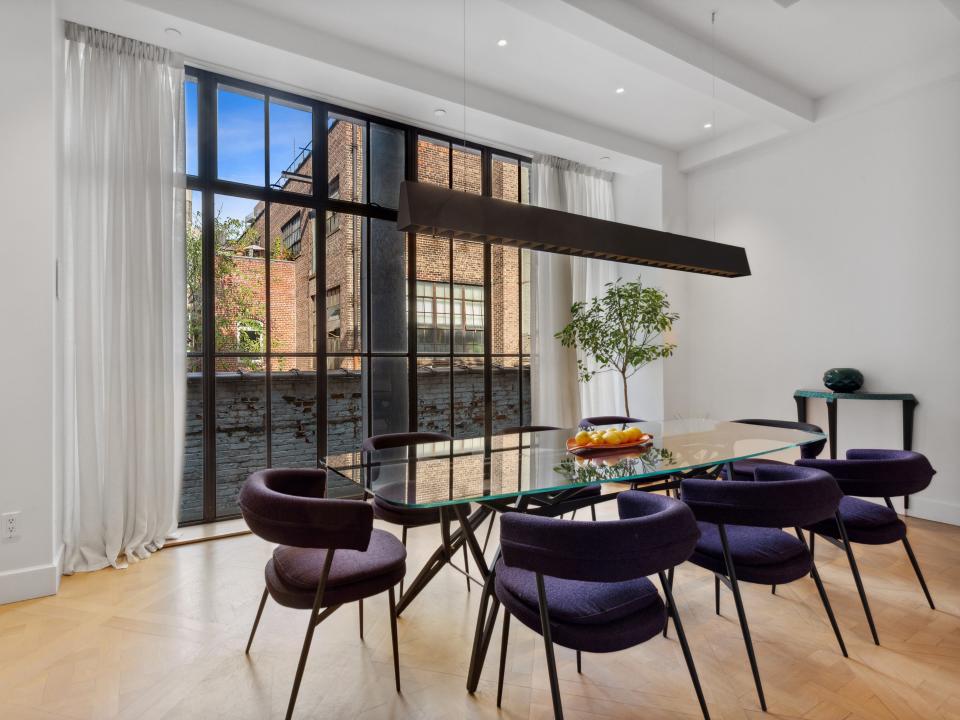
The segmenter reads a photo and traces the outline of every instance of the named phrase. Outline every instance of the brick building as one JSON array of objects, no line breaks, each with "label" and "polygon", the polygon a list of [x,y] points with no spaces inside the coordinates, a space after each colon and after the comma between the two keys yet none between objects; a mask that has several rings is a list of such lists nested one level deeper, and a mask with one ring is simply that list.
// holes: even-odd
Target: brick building
[{"label": "brick building", "polygon": [[[263,256],[270,256],[270,334],[273,354],[315,351],[317,274],[315,235],[318,231],[314,210],[290,205],[270,204],[270,234],[267,238],[265,203],[259,202],[248,220],[250,244],[229,259],[234,269],[219,281],[224,284],[245,286],[249,300],[240,314],[235,303],[221,303],[217,310],[219,322],[236,327],[237,337],[246,340],[246,348],[256,351],[258,328],[264,329],[267,321],[263,287],[267,281]],[[481,244],[455,241],[453,251],[453,286],[451,299],[449,239],[417,235],[417,310],[418,346],[421,352],[448,353],[451,320],[455,353],[482,353],[484,324],[483,249]],[[361,347],[361,264],[367,232],[366,219],[345,213],[327,213],[318,230],[325,235],[326,275],[324,287],[326,314],[324,326],[328,352],[350,353]],[[492,353],[520,353],[520,254],[516,249],[493,246],[491,256]],[[347,119],[335,119],[328,131],[328,197],[363,202],[365,127]],[[452,167],[454,188],[477,193],[481,192],[481,156],[476,152],[455,147],[451,151],[447,143],[420,137],[418,144],[418,174],[421,181],[447,185]],[[313,154],[306,148],[276,184],[289,192],[310,193]],[[519,174],[512,161],[495,158],[491,177],[494,197],[517,199]],[[330,357],[329,368],[359,369],[358,357]],[[285,368],[313,369],[310,359],[290,358]],[[421,364],[433,364],[442,360],[424,358]],[[515,366],[516,360],[503,360]]]}]

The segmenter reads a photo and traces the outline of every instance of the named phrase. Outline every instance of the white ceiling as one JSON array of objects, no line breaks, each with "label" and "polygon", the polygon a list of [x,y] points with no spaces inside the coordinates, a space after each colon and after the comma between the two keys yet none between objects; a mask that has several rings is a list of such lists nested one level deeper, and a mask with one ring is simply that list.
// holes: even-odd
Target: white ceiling
[{"label": "white ceiling", "polygon": [[[948,8],[951,0],[802,0],[785,9],[773,0],[627,0],[632,4],[708,44],[713,36],[718,49],[817,99],[882,73],[922,59],[944,46],[960,43],[960,24]],[[716,25],[711,33],[711,11],[718,9]]]},{"label": "white ceiling", "polygon": [[[474,139],[526,151],[554,153],[617,171],[671,163],[684,172],[844,113],[860,111],[910,89],[960,73],[960,0],[800,0],[787,9],[774,0],[467,0],[466,38],[461,0],[71,0],[58,0],[61,16],[180,50],[194,63],[459,135],[464,129],[464,43],[466,39],[467,134]],[[174,39],[162,32],[167,25],[179,28],[183,36]],[[717,25],[711,33],[710,14],[718,9]],[[447,117],[438,120],[432,111],[446,107]]]},{"label": "white ceiling", "polygon": [[[395,0],[352,0],[348,2],[317,2],[313,0],[230,0],[238,4],[264,11],[449,74],[463,78],[465,39],[468,88],[477,85],[565,114],[637,136],[676,151],[702,140],[708,135],[703,126],[716,114],[723,131],[738,129],[750,119],[741,111],[721,104],[715,108],[711,99],[594,44],[497,0],[467,0],[466,35],[464,39],[464,4],[455,0],[422,0],[402,2]],[[509,44],[501,49],[496,43],[505,38]],[[624,87],[625,93],[615,94],[617,87]]]}]

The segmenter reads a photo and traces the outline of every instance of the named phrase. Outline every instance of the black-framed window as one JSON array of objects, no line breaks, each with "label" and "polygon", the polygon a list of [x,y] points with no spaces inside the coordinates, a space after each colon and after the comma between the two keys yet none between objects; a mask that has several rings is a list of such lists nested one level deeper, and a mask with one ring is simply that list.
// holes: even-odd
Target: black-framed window
[{"label": "black-framed window", "polygon": [[[365,435],[437,427],[466,438],[529,421],[529,303],[524,294],[524,251],[399,232],[395,228],[400,181],[419,180],[523,203],[528,191],[529,159],[381,118],[203,70],[187,68],[187,137],[195,146],[188,174],[188,415],[181,522],[207,521],[237,515],[236,493],[249,472],[271,466],[316,467],[327,454],[356,449]],[[417,290],[430,287],[430,339],[420,333],[427,329]]]},{"label": "black-framed window", "polygon": [[455,354],[482,354],[484,349],[484,285],[454,284],[452,290],[448,284],[417,280],[417,334],[418,352],[431,354],[448,352],[452,328]]},{"label": "black-framed window", "polygon": [[281,229],[281,233],[283,246],[291,259],[296,259],[300,254],[302,230],[302,220],[299,214],[286,222]]}]

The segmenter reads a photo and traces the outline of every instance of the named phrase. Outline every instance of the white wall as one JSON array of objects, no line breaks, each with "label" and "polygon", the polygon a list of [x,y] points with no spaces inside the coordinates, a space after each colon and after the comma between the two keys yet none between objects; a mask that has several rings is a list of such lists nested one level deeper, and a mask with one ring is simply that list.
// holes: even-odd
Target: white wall
[{"label": "white wall", "polygon": [[[930,489],[912,500],[911,514],[960,524],[960,369],[960,109],[960,79],[954,78],[853,116],[837,119],[692,174],[688,179],[688,230],[696,236],[712,239],[716,207],[716,240],[746,246],[754,276],[735,280],[690,276],[686,282],[685,361],[690,365],[681,377],[668,379],[667,396],[681,398],[677,412],[723,418],[742,416],[795,417],[793,389],[821,387],[822,371],[834,366],[858,366],[866,377],[865,389],[913,392],[919,399],[913,448],[928,455],[939,472]],[[900,405],[849,400],[839,405],[839,443],[841,453],[849,447],[900,447]],[[823,402],[811,401],[811,421],[826,425]]]},{"label": "white wall", "polygon": [[[661,167],[653,165],[631,173],[616,173],[614,181],[614,203],[617,222],[658,229],[663,228],[662,181]],[[631,415],[647,420],[657,420],[663,418],[663,364],[659,361],[640,369],[628,382],[628,394]],[[659,269],[620,264],[624,281],[639,278],[646,284],[662,287],[666,273]]]},{"label": "white wall", "polygon": [[15,222],[3,240],[3,262],[0,266],[0,306],[6,309],[3,332],[8,342],[0,359],[0,455],[0,512],[20,511],[21,536],[17,542],[0,542],[0,603],[56,592],[58,580],[59,530],[55,525],[54,438],[54,256],[57,173],[57,84],[60,30],[50,0],[1,0],[0,5],[0,78],[7,100],[0,107],[0,215]]}]

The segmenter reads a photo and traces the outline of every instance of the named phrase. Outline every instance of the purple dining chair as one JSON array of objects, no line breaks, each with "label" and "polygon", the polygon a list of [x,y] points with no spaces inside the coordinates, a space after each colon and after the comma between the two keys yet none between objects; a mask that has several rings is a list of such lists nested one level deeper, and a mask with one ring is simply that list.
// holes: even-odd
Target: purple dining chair
[{"label": "purple dining chair", "polygon": [[[692,512],[680,502],[664,496],[628,490],[618,497],[621,520],[585,523],[512,512],[501,516],[501,557],[496,566],[495,593],[505,609],[498,683],[497,706],[501,703],[511,615],[543,637],[555,718],[563,718],[553,643],[576,650],[578,673],[581,669],[581,652],[607,653],[633,647],[661,633],[669,611],[674,620],[682,650],[704,717],[709,719],[707,706],[665,571],[688,559],[700,535]],[[666,599],[666,606],[655,586],[645,576],[658,573]]]},{"label": "purple dining chair", "polygon": [[[689,561],[712,572],[715,579],[715,611],[720,614],[720,582],[726,584],[732,592],[761,707],[766,712],[766,703],[739,586],[740,582],[770,585],[789,583],[811,574],[843,655],[847,656],[846,648],[827,596],[800,527],[833,517],[843,496],[836,482],[827,472],[787,465],[767,465],[754,468],[754,480],[748,481],[693,478],[683,480],[682,497],[697,518],[701,536]],[[797,537],[783,531],[783,527],[793,527]]]},{"label": "purple dining chair", "polygon": [[326,471],[307,469],[272,469],[252,473],[240,490],[238,505],[252,533],[270,542],[279,544],[265,568],[266,584],[245,651],[249,653],[268,595],[285,608],[310,609],[311,613],[286,714],[287,720],[292,716],[314,632],[318,625],[344,604],[388,591],[396,689],[400,691],[399,664],[394,587],[405,575],[406,549],[392,534],[373,528],[373,511],[370,505],[360,500],[326,499]]},{"label": "purple dining chair", "polygon": [[582,429],[605,425],[624,425],[630,423],[644,422],[640,419],[626,416],[614,415],[605,415],[603,416],[595,416],[582,418],[579,422],[579,427]]},{"label": "purple dining chair", "polygon": [[[600,483],[591,483],[571,493],[560,502],[555,502],[557,493],[547,493],[543,495],[536,495],[530,496],[529,501],[533,506],[544,507],[548,506],[558,510],[568,508],[571,503],[580,504],[575,501],[581,501],[588,498],[599,498],[603,492]],[[503,428],[502,434],[517,434],[557,430],[561,428],[545,425],[527,425]],[[594,504],[589,504],[592,520],[597,521],[596,509]],[[575,518],[577,510],[576,506],[572,512],[571,519]],[[488,530],[487,539],[489,539],[490,530],[493,522]],[[483,546],[486,550],[486,540]]]},{"label": "purple dining chair", "polygon": [[[880,643],[851,544],[881,545],[902,542],[930,608],[935,609],[934,603],[915,555],[907,537],[907,527],[894,510],[891,498],[895,496],[905,496],[924,490],[930,483],[935,471],[925,456],[916,452],[897,450],[851,449],[846,453],[846,459],[802,459],[797,461],[797,465],[829,472],[836,480],[844,495],[834,518],[825,519],[809,526],[812,552],[815,536],[819,535],[845,551],[875,644]],[[883,498],[885,505],[860,499],[864,497]]]},{"label": "purple dining chair", "polygon": [[[406,547],[408,529],[440,524],[441,520],[441,511],[439,507],[424,508],[408,507],[392,503],[374,495],[372,503],[375,519],[401,526],[401,542]],[[406,432],[375,435],[365,439],[362,444],[362,451],[371,452],[406,447],[422,443],[444,443],[454,440],[451,436],[444,433],[432,432]],[[467,576],[467,590],[470,591],[469,560],[466,542],[463,546],[464,563]],[[403,580],[398,591],[403,595]]]},{"label": "purple dining chair", "polygon": [[[790,463],[764,458],[752,458],[735,462],[725,467],[724,472],[727,479],[746,480],[753,480],[753,469],[758,465],[786,465]],[[822,435],[824,431],[820,427],[811,423],[770,419],[741,419],[733,422],[751,425],[795,430]],[[827,442],[827,437],[823,439],[800,447],[801,458],[810,459],[818,457],[823,450]],[[732,468],[732,476],[729,472]]]}]

